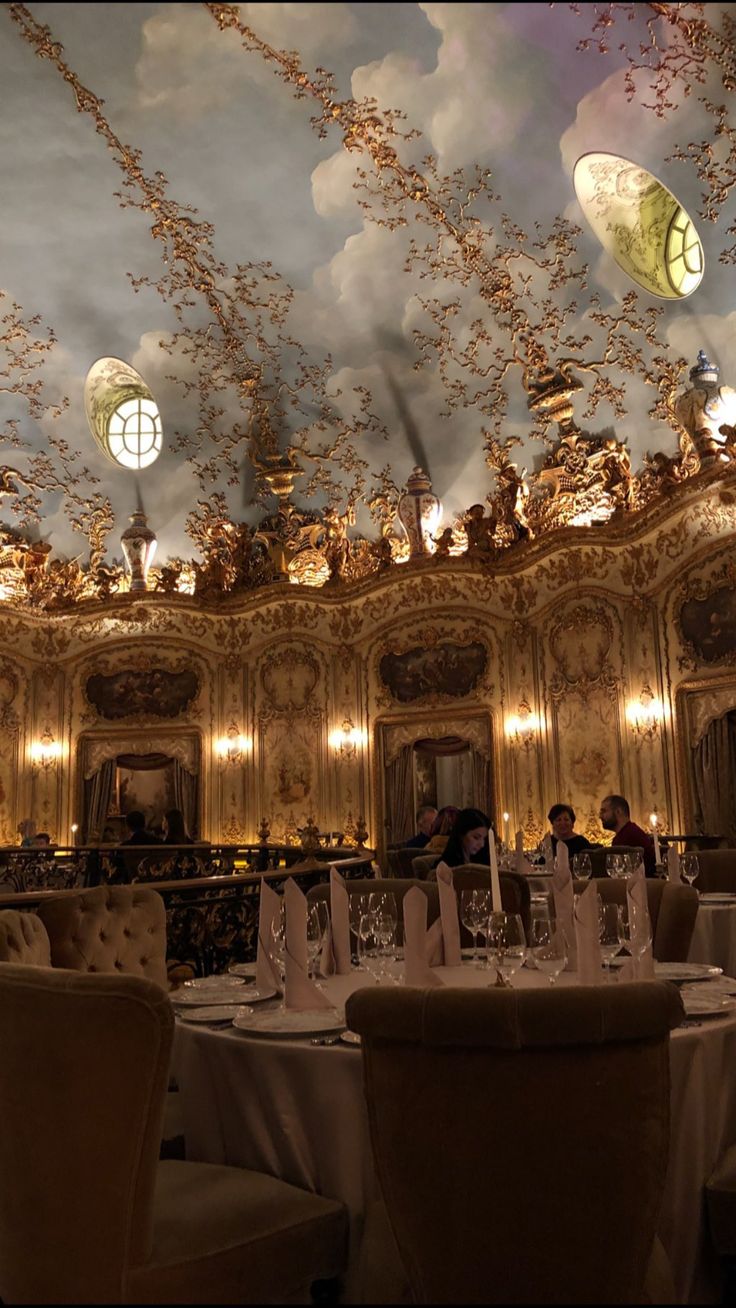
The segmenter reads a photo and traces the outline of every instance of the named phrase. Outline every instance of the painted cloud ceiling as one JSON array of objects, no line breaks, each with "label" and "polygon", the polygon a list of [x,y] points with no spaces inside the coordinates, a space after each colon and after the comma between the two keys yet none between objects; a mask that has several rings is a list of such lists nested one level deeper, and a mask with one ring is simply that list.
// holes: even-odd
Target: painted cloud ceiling
[{"label": "painted cloud ceiling", "polygon": [[[629,372],[610,367],[617,394],[586,372],[576,419],[583,428],[628,440],[634,466],[649,452],[677,450],[673,428],[650,412],[659,398],[655,379],[705,350],[726,383],[736,385],[734,278],[731,195],[707,217],[696,147],[727,119],[735,88],[718,59],[703,60],[701,81],[674,81],[659,114],[652,77],[632,75],[622,42],[635,51],[658,6],[464,3],[243,3],[235,16],[264,46],[245,49],[239,31],[202,4],[70,4],[3,5],[0,15],[0,154],[3,194],[0,282],[3,308],[50,345],[22,386],[11,364],[0,400],[6,443],[2,462],[22,473],[39,453],[48,455],[28,527],[71,556],[88,548],[71,523],[91,494],[109,497],[116,517],[107,552],[120,557],[119,534],[140,504],[158,535],[160,556],[193,554],[184,526],[197,501],[220,492],[234,519],[255,522],[265,509],[247,442],[254,432],[272,451],[296,442],[304,471],[293,496],[308,509],[353,493],[359,528],[371,530],[366,503],[386,477],[399,488],[418,462],[429,472],[447,522],[494,489],[488,442],[520,438],[512,453],[519,466],[538,468],[546,450],[529,412],[522,376],[541,340],[549,358],[595,359],[607,326],[625,312],[641,329],[619,328],[616,350],[627,337],[642,355]],[[589,150],[623,155],[661,178],[696,222],[705,255],[704,279],[691,298],[668,302],[638,290],[599,244],[582,215],[571,180],[575,161]],[[159,406],[163,428],[163,454],[141,474],[113,466],[96,447],[85,416],[84,387],[89,368],[102,356],[124,360],[141,374]],[[145,210],[108,137],[51,58],[38,59],[28,24],[48,24],[61,61],[101,103],[102,121],[152,183],[159,178],[160,221],[195,221],[210,287],[180,281],[154,210]],[[376,188],[375,152],[352,148],[343,106],[368,99],[399,134],[384,141],[419,179],[411,199],[396,204],[388,171]],[[733,49],[734,5],[667,6],[702,15]],[[451,279],[442,260],[453,259],[448,221],[471,234]],[[294,51],[306,81],[297,80],[264,51]],[[473,209],[464,207],[479,168],[490,172]],[[725,130],[711,157],[726,170],[731,139]],[[426,179],[435,186],[441,217],[428,221]],[[13,317],[5,319],[5,365],[13,347]],[[658,32],[664,49],[678,38],[673,24]],[[613,27],[594,30],[595,16],[611,12]],[[29,404],[28,380],[41,384]],[[227,323],[211,311],[216,296]],[[1,521],[14,524],[6,500]]]}]

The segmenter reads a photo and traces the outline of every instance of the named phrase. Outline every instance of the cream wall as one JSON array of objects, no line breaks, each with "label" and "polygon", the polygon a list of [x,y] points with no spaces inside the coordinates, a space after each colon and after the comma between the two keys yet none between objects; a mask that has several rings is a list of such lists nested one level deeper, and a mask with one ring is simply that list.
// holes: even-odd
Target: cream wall
[{"label": "cream wall", "polygon": [[[639,820],[656,807],[668,829],[683,830],[691,820],[687,759],[689,737],[713,707],[736,705],[736,651],[711,660],[700,658],[682,635],[679,616],[684,602],[736,583],[736,475],[715,471],[692,480],[641,518],[636,532],[629,521],[594,530],[569,530],[509,550],[495,570],[461,557],[400,566],[351,588],[275,586],[204,610],[189,597],[148,594],[53,614],[0,611],[0,840],[13,843],[18,819],[31,815],[60,842],[69,841],[71,822],[80,820],[82,758],[92,742],[119,738],[126,749],[185,739],[202,750],[202,833],[214,840],[253,840],[264,815],[277,839],[313,815],[321,830],[336,830],[364,816],[372,843],[380,845],[384,836],[378,737],[390,724],[416,734],[442,734],[463,725],[492,733],[494,784],[489,804],[535,836],[551,801],[568,800],[578,810],[578,828],[596,832],[598,800],[609,790],[626,793]],[[460,648],[479,641],[487,650],[487,668],[468,696],[456,697],[429,691],[411,704],[399,704],[379,678],[381,656],[448,640]],[[184,713],[165,719],[133,711],[122,720],[105,721],[83,691],[92,672],[195,669],[200,689]],[[626,709],[646,684],[663,705],[663,718],[653,739],[639,739],[627,722]],[[340,758],[329,738],[347,716],[361,735],[355,758]],[[57,761],[47,769],[32,760],[32,748],[45,731],[61,749]],[[535,716],[535,731],[525,739],[509,739],[505,724],[521,710]],[[218,754],[216,742],[244,736],[243,757],[229,762]]]}]

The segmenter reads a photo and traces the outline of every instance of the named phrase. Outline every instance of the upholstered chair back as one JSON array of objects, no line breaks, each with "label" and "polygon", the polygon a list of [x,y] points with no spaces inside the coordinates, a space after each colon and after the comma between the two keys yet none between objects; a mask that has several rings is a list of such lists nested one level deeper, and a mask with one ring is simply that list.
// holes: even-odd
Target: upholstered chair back
[{"label": "upholstered chair back", "polygon": [[419,847],[402,847],[388,851],[388,859],[389,875],[398,878],[411,878],[416,875],[413,870],[413,860],[423,852]]},{"label": "upholstered chair back", "polygon": [[721,849],[692,851],[697,854],[699,865],[699,875],[695,883],[696,889],[704,893],[721,891],[726,892],[736,892],[736,849],[730,848]]},{"label": "upholstered chair back", "polygon": [[0,912],[0,962],[27,964],[33,964],[47,967],[51,965],[50,944],[47,932],[40,918],[34,913],[7,909]]},{"label": "upholstered chair back", "polygon": [[413,878],[423,880],[432,879],[431,874],[442,856],[438,853],[430,854],[415,854],[411,861],[411,874]]},{"label": "upholstered chair back", "polygon": [[152,1208],[173,1027],[171,1004],[158,985],[145,979],[0,964],[0,1294],[5,1303],[125,1303],[125,1266],[144,1262],[150,1253]]},{"label": "upholstered chair back", "polygon": [[[687,960],[698,910],[698,892],[686,884],[675,884],[660,879],[648,878],[645,883],[652,930],[654,959],[663,962],[683,962]],[[626,878],[604,878],[596,882],[599,895],[607,902],[626,904]],[[576,893],[581,893],[585,886],[585,882],[575,881],[574,888]]]},{"label": "upholstered chair back", "polygon": [[55,967],[94,972],[116,972],[148,977],[167,990],[166,951],[166,916],[164,902],[157,892],[147,887],[133,886],[102,886],[57,896],[39,906],[38,913],[48,933],[51,949],[51,963]]},{"label": "upholstered chair back", "polygon": [[[346,881],[346,887],[349,895],[360,894],[369,894],[374,891],[392,893],[397,899],[397,942],[403,944],[403,898],[412,887],[418,886],[426,896],[428,902],[427,911],[427,925],[431,925],[440,915],[438,890],[436,885],[407,878],[356,879]],[[329,905],[330,895],[329,884],[322,884],[310,889],[307,893],[308,905],[318,899],[325,900]]]},{"label": "upholstered chair back", "polygon": [[364,1081],[374,1159],[388,1214],[415,1303],[640,1303],[664,1187],[669,1141],[669,1032],[684,1016],[678,991],[663,982],[548,990],[364,988],[349,997],[345,1011],[349,1027],[361,1035]]},{"label": "upholstered chair back", "polygon": [[[531,920],[531,894],[528,880],[522,875],[515,872],[505,871],[499,873],[499,881],[503,911],[520,915],[528,940]],[[485,888],[491,890],[490,870],[487,865],[469,863],[453,868],[453,885],[459,902],[461,891],[465,889]],[[471,935],[461,923],[461,945],[466,947],[473,943]],[[430,881],[435,880],[436,874],[430,872]]]}]

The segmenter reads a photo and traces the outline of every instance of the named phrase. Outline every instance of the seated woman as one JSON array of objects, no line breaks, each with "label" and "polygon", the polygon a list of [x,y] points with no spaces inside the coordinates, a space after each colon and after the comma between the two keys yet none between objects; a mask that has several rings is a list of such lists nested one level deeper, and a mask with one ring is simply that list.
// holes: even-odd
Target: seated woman
[{"label": "seated woman", "polygon": [[192,845],[195,841],[187,834],[182,811],[177,809],[171,809],[164,814],[163,821],[164,843],[168,845]]},{"label": "seated woman", "polygon": [[[441,858],[437,867],[453,868],[469,863],[480,863],[486,865],[490,864],[489,842],[489,832],[492,828],[489,818],[478,809],[468,808],[459,811]],[[436,879],[436,868],[428,874],[428,879]]]},{"label": "seated woman", "polygon": [[431,829],[430,838],[424,849],[424,854],[442,853],[446,844],[460,810],[454,806],[446,806],[439,809]]},{"label": "seated woman", "polygon": [[585,850],[596,848],[597,847],[581,835],[575,834],[573,830],[576,818],[573,808],[568,804],[557,803],[552,806],[547,816],[552,828],[552,833],[551,837],[553,852],[556,852],[557,840],[563,840],[567,847],[571,859],[576,854]]}]

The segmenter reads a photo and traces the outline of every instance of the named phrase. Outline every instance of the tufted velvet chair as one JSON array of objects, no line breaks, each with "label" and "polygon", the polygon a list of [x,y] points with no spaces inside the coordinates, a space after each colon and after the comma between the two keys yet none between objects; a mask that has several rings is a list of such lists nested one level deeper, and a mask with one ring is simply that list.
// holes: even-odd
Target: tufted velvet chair
[{"label": "tufted velvet chair", "polygon": [[158,1160],[158,1144],[174,1025],[171,1004],[158,985],[146,978],[0,964],[0,1298],[7,1304],[79,1303],[138,1304],[286,1303],[305,1293],[313,1280],[338,1276],[344,1265],[347,1222],[344,1206],[262,1174],[233,1167]]},{"label": "tufted velvet chair", "polygon": [[39,965],[47,967],[51,965],[49,937],[42,921],[35,913],[8,910],[0,911],[0,962],[4,962]]},{"label": "tufted velvet chair", "polygon": [[168,986],[166,964],[166,916],[164,902],[157,892],[146,886],[101,886],[52,898],[39,905],[38,912],[50,939],[52,966],[80,971],[125,973],[148,977],[166,990]]},{"label": "tufted velvet chair", "polygon": [[[660,879],[648,878],[646,882],[647,900],[652,927],[653,943],[652,947],[655,960],[662,962],[683,962],[687,961],[698,909],[698,894],[693,888],[685,884],[674,884]],[[607,902],[626,903],[626,878],[603,878],[596,881],[599,896]],[[573,881],[575,893],[580,893],[584,890],[587,882]]]},{"label": "tufted velvet chair", "polygon": [[736,891],[736,849],[730,848],[723,849],[703,850],[692,851],[697,853],[699,864],[699,875],[694,884],[699,892],[726,892],[730,893]]},{"label": "tufted velvet chair", "polygon": [[[669,1032],[683,1019],[682,1003],[675,988],[662,982],[549,990],[365,988],[350,995],[345,1009],[349,1027],[362,1036],[363,1073],[374,1160],[389,1219],[416,1304],[672,1303],[673,1290],[664,1252],[655,1237],[669,1149]],[[435,1123],[440,1133],[428,1141],[427,1123]],[[652,1280],[652,1264],[658,1265],[659,1284]]]}]

